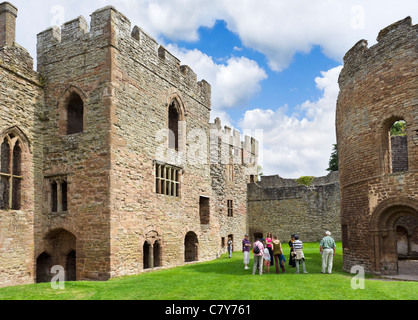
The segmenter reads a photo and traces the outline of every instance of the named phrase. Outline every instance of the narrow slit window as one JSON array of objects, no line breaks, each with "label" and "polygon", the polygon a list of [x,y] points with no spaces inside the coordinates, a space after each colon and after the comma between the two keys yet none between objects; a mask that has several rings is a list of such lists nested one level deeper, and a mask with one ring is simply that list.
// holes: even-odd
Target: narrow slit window
[{"label": "narrow slit window", "polygon": [[67,109],[67,135],[69,135],[83,132],[84,128],[84,107],[83,102],[79,95],[74,93],[71,97],[68,104]]},{"label": "narrow slit window", "polygon": [[233,204],[233,200],[227,200],[227,207],[228,217],[233,217],[233,209],[234,211]]},{"label": "narrow slit window", "polygon": [[64,212],[68,211],[68,185],[66,180],[58,179],[49,182],[50,184],[50,211],[54,213],[60,212]]},{"label": "narrow slit window", "polygon": [[178,151],[179,147],[179,122],[180,118],[179,109],[178,105],[176,101],[174,101],[170,104],[168,118],[169,127],[168,125],[169,133],[169,149],[172,149]]}]

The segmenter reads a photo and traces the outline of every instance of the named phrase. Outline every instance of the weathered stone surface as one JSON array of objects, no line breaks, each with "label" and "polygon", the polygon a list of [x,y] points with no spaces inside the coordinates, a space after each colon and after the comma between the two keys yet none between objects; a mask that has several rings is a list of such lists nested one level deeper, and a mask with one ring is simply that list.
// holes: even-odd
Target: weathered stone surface
[{"label": "weathered stone surface", "polygon": [[248,192],[248,219],[250,236],[253,240],[255,234],[262,234],[265,236],[269,231],[274,235],[278,235],[279,239],[284,243],[290,240],[290,235],[297,233],[304,241],[309,242],[318,241],[322,239],[326,230],[330,230],[335,240],[341,240],[340,197],[338,172],[333,172],[325,177],[315,178],[310,186],[299,185],[294,179],[284,179],[277,176],[262,176],[261,181],[249,185]]},{"label": "weathered stone surface", "polygon": [[[355,265],[362,265],[369,272],[394,274],[398,272],[398,260],[396,227],[402,225],[400,218],[405,216],[417,218],[418,212],[418,173],[418,94],[418,87],[416,63],[418,58],[417,45],[418,47],[417,25],[413,25],[410,17],[384,28],[379,34],[377,44],[368,49],[366,41],[362,40],[353,47],[344,58],[345,64],[339,79],[341,89],[338,102],[336,119],[341,191],[341,206],[344,254],[344,269],[348,271]],[[392,154],[401,155],[394,143],[392,150],[389,135],[390,128],[397,120],[403,120],[407,123],[406,150],[401,157],[409,166],[401,165],[403,169],[395,168],[394,163],[400,161]],[[409,235],[411,240],[418,231],[417,225],[413,225]]]},{"label": "weathered stone surface", "polygon": [[[13,41],[0,48],[1,106],[0,139],[16,127],[27,147],[23,160],[21,209],[0,211],[0,286],[50,280],[51,265],[62,265],[66,271],[68,280],[104,280],[114,277],[140,273],[146,268],[181,265],[190,260],[206,261],[216,258],[225,251],[221,240],[231,234],[239,240],[247,231],[246,194],[252,167],[256,168],[258,142],[246,136],[242,143],[240,136],[220,127],[220,121],[210,124],[211,88],[205,80],[197,82],[197,76],[189,67],[180,65],[180,61],[138,27],[131,28],[129,19],[109,5],[92,13],[90,29],[84,17],[79,17],[64,24],[62,28],[53,27],[38,34],[37,53],[38,72],[33,71],[33,59]],[[176,167],[179,186],[175,197],[157,193],[157,165]],[[178,108],[178,151],[168,149],[169,106],[174,102]],[[217,149],[235,150],[237,159],[251,158],[256,161],[252,165],[235,160],[228,152],[225,158],[212,159],[213,154],[223,153]],[[205,219],[201,219],[201,198],[209,199]],[[228,217],[227,200],[234,202],[234,217]],[[211,131],[216,131],[212,142]],[[218,135],[223,143],[218,145]]]}]

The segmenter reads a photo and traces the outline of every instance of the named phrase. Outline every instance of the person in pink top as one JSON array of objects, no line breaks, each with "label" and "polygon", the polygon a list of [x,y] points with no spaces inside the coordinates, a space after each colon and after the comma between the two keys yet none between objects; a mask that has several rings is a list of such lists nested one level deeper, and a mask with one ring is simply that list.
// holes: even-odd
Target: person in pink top
[{"label": "person in pink top", "polygon": [[[269,231],[265,240],[267,245],[266,246],[269,252],[271,258],[272,256],[273,258],[273,247],[272,243],[273,239],[272,235]],[[270,264],[270,266],[274,267],[274,259],[271,259]]]},{"label": "person in pink top", "polygon": [[257,269],[258,266],[259,271],[259,275],[261,275],[263,271],[263,264],[264,246],[262,242],[261,242],[259,238],[257,238],[256,241],[253,246],[254,250],[254,260],[253,273],[252,273],[254,276]]}]

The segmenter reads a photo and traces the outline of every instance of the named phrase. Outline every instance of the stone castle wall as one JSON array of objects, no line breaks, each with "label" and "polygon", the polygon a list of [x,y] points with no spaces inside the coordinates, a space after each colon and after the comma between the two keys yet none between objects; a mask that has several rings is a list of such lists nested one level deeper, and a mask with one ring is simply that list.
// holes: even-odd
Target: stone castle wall
[{"label": "stone castle wall", "polygon": [[255,234],[261,234],[265,237],[267,233],[277,234],[282,243],[290,240],[290,235],[296,233],[300,235],[301,239],[306,242],[313,242],[322,239],[326,230],[330,230],[335,240],[341,240],[340,200],[339,187],[339,179],[338,172],[333,172],[325,177],[315,178],[310,186],[299,185],[294,179],[284,179],[277,176],[262,176],[261,181],[249,185],[248,192],[248,213],[250,237],[253,239]]},{"label": "stone castle wall", "polygon": [[[410,17],[384,28],[377,37],[378,43],[368,49],[366,40],[359,41],[344,57],[344,67],[339,78],[340,90],[336,117],[341,193],[341,208],[343,237],[344,269],[348,271],[355,265],[363,265],[368,272],[396,274],[398,270],[398,261],[396,227],[398,219],[402,217],[413,217],[418,225],[417,201],[418,137],[416,133],[418,128],[417,83],[416,61],[418,57],[417,49],[417,25],[413,25]],[[391,142],[389,131],[393,124],[400,120],[405,120],[407,128],[406,141],[406,152],[393,154],[397,146]],[[400,168],[396,168],[400,156],[404,161]]]},{"label": "stone castle wall", "polygon": [[[180,265],[186,262],[212,260],[225,252],[225,239],[230,235],[240,238],[247,232],[246,196],[247,184],[256,167],[258,145],[254,139],[232,135],[228,128],[222,128],[219,120],[210,125],[211,95],[210,85],[204,80],[198,82],[196,74],[136,26],[132,29],[129,20],[111,6],[94,11],[89,25],[82,16],[67,22],[61,28],[53,27],[38,34],[37,54],[38,72],[34,72],[32,58],[14,42],[14,34],[8,32],[0,45],[1,106],[0,129],[1,138],[19,134],[27,145],[22,157],[26,169],[22,173],[21,209],[0,211],[0,265],[0,286],[49,281],[51,265],[60,265],[65,268],[67,280],[104,280],[114,277],[139,273],[148,268]],[[167,142],[170,112],[173,103],[179,113],[178,132],[178,149],[174,150]],[[160,195],[162,179],[174,179],[174,171],[178,177],[177,195]],[[17,9],[7,3],[0,5],[16,9],[4,19],[4,11],[0,10],[0,27],[7,22],[14,27]],[[165,191],[170,192],[171,184],[164,182]],[[227,216],[232,203],[233,216]],[[213,154],[225,155],[218,160]],[[161,178],[159,170],[167,170]]]},{"label": "stone castle wall", "polygon": [[[0,174],[0,286],[25,284],[32,281],[34,274],[34,228],[35,212],[37,208],[37,195],[33,193],[33,189],[40,189],[38,179],[41,173],[42,159],[41,154],[42,136],[39,129],[40,117],[39,110],[43,108],[43,91],[40,84],[37,73],[33,71],[33,61],[27,51],[14,42],[14,36],[9,33],[5,35],[1,29],[0,46],[0,104],[1,108],[0,125],[0,155],[2,159],[1,168],[1,174],[10,174],[10,163],[5,163],[3,159],[10,159],[11,151],[7,148],[13,148],[18,143],[21,156],[21,174],[26,178],[21,180],[20,206],[9,208],[9,177]],[[8,22],[16,15],[17,9],[8,4],[1,4],[0,9],[2,13],[0,24]],[[6,11],[11,17],[4,17]],[[14,203],[17,196],[12,196]]]}]

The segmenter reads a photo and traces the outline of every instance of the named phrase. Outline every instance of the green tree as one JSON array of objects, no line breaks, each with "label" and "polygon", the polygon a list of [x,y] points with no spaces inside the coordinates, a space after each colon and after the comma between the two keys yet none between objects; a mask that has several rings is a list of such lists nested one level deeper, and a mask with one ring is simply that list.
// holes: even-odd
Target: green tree
[{"label": "green tree", "polygon": [[338,149],[337,144],[335,144],[333,145],[333,149],[329,162],[329,168],[325,170],[332,172],[333,171],[337,171],[339,170],[338,153]]},{"label": "green tree", "polygon": [[314,179],[314,177],[312,176],[303,176],[301,177],[295,181],[300,185],[310,186],[312,183]]},{"label": "green tree", "polygon": [[392,127],[390,131],[391,136],[407,135],[406,134],[406,122],[402,120],[395,122]]}]

